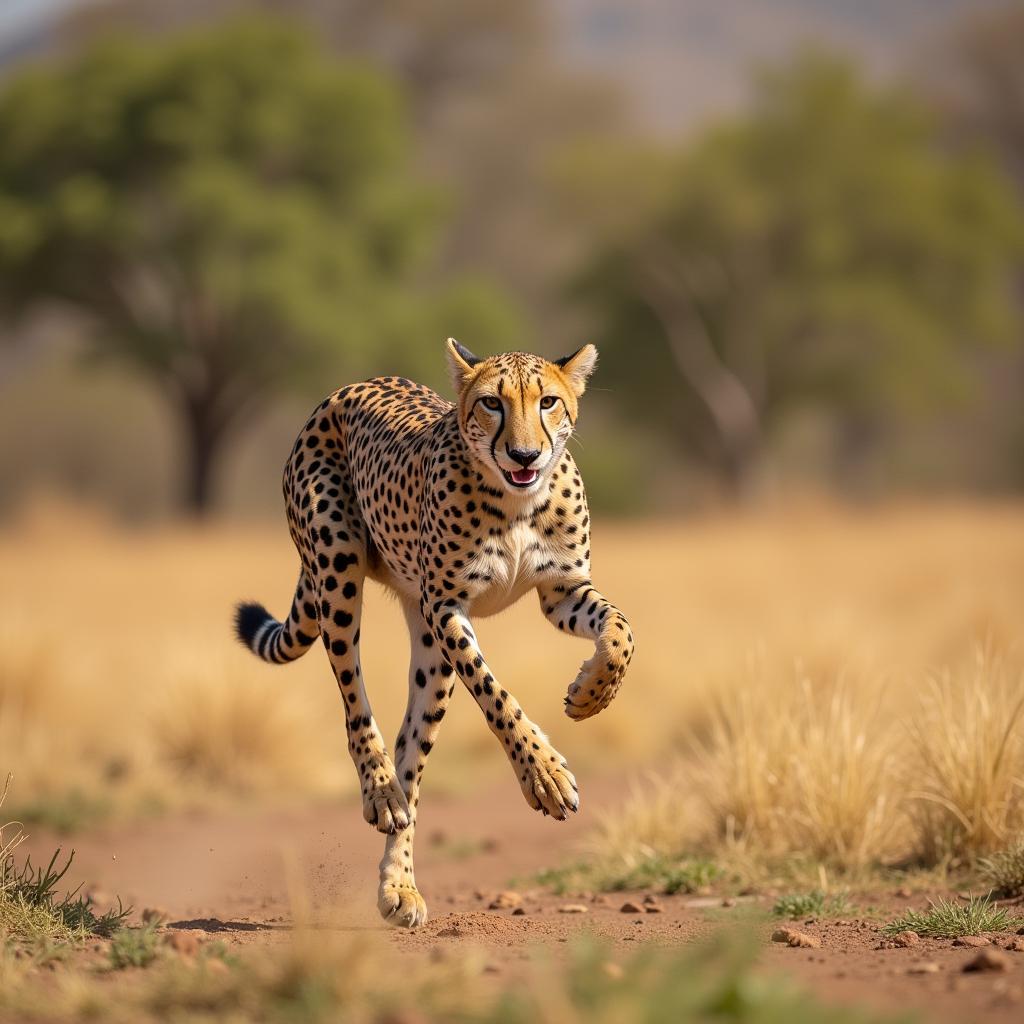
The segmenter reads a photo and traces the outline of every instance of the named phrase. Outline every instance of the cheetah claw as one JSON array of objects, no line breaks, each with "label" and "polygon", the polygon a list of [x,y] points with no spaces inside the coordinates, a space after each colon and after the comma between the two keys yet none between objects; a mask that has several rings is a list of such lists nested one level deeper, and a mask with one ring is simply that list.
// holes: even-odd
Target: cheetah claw
[{"label": "cheetah claw", "polygon": [[398,927],[409,928],[421,927],[428,919],[427,904],[414,885],[383,881],[380,886],[378,896],[378,908],[385,921]]},{"label": "cheetah claw", "polygon": [[381,833],[392,834],[401,831],[408,827],[412,819],[407,800],[392,769],[391,777],[374,781],[363,794],[363,811],[364,819]]},{"label": "cheetah claw", "polygon": [[579,794],[575,780],[564,759],[552,747],[537,753],[533,762],[525,764],[520,775],[520,785],[528,804],[534,809],[557,820],[566,820],[568,812],[577,813],[579,808]]}]

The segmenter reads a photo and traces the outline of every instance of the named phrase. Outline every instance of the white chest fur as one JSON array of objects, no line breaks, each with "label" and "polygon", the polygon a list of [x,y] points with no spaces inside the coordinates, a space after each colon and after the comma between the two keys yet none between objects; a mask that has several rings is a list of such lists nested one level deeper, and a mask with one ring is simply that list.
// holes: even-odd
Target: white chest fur
[{"label": "white chest fur", "polygon": [[470,607],[471,614],[482,617],[498,613],[511,605],[540,581],[542,568],[548,561],[546,549],[538,532],[523,520],[512,526],[499,537],[488,537],[480,549],[480,553],[472,564],[473,582],[476,593]]}]

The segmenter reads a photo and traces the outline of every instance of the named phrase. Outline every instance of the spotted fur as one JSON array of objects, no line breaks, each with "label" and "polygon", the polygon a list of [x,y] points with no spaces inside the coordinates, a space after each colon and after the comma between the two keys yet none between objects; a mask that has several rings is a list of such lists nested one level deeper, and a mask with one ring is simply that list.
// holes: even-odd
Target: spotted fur
[{"label": "spotted fur", "polygon": [[[341,388],[318,405],[296,441],[283,474],[288,525],[303,566],[287,620],[277,623],[261,605],[243,604],[236,611],[238,637],[264,660],[280,663],[298,658],[319,636],[327,651],[344,702],[350,752],[360,776],[364,818],[388,837],[380,869],[379,908],[387,920],[409,927],[425,922],[427,910],[413,879],[413,836],[420,781],[458,678],[473,696],[506,753],[529,805],[560,820],[578,809],[578,790],[564,759],[498,681],[481,652],[471,619],[498,613],[535,588],[544,614],[559,630],[595,641],[595,651],[568,689],[564,710],[577,721],[606,708],[617,692],[633,653],[633,636],[626,618],[594,586],[590,578],[590,519],[583,484],[567,445],[597,351],[590,345],[555,363],[521,352],[480,359],[449,338],[447,357],[458,400],[454,406],[428,389],[403,378],[379,378]],[[411,646],[408,707],[391,758],[372,714],[359,659],[362,594],[367,577],[376,580],[399,596],[408,626]]]}]

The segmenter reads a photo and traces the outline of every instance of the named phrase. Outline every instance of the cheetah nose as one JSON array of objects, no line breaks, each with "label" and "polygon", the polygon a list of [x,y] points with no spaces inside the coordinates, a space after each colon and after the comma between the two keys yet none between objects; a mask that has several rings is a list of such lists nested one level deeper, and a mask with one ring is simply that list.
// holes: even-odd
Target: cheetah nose
[{"label": "cheetah nose", "polygon": [[528,468],[533,461],[541,454],[540,450],[536,450],[512,449],[506,448],[508,455],[525,468]]}]

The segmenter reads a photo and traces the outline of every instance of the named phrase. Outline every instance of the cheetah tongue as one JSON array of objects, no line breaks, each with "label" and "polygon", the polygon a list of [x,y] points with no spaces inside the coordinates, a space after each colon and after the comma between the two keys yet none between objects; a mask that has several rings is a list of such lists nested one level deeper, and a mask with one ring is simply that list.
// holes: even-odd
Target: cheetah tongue
[{"label": "cheetah tongue", "polygon": [[510,476],[514,483],[521,485],[526,485],[534,482],[538,475],[537,471],[532,469],[522,469],[510,472]]}]

